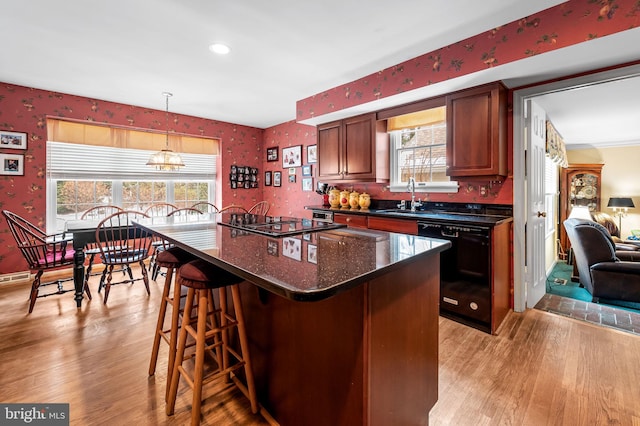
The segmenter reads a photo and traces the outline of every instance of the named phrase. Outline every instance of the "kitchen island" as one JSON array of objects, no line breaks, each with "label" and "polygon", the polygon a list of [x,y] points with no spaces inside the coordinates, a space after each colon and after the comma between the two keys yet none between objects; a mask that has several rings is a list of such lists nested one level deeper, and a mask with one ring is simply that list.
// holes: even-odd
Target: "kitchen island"
[{"label": "kitchen island", "polygon": [[195,218],[151,218],[138,224],[176,245],[245,279],[241,289],[259,402],[282,425],[377,425],[428,424],[429,411],[438,399],[438,330],[439,254],[451,245],[447,241],[401,234],[343,228],[293,234],[276,238],[229,226],[230,217],[223,214]]}]

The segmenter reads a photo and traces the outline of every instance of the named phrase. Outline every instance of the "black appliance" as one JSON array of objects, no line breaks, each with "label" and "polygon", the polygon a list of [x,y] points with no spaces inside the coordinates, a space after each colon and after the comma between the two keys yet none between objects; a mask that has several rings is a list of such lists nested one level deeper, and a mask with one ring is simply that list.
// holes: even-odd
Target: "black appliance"
[{"label": "black appliance", "polygon": [[448,240],[452,243],[451,248],[441,253],[441,278],[440,315],[479,329],[486,332],[491,332],[491,286],[491,228],[482,226],[459,224],[447,224],[440,222],[418,221],[418,235]]},{"label": "black appliance", "polygon": [[313,210],[312,213],[312,218],[317,221],[333,223],[333,213],[332,211],[320,210]]},{"label": "black appliance", "polygon": [[345,227],[346,225],[316,220],[279,216],[268,216],[245,213],[222,213],[218,223],[230,227],[273,237],[280,237],[340,228]]}]

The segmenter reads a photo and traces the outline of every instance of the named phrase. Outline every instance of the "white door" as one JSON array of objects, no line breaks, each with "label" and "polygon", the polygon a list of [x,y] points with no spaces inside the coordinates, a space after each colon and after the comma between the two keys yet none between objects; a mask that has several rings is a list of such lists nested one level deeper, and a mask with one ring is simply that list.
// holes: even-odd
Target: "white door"
[{"label": "white door", "polygon": [[526,276],[527,288],[526,304],[528,308],[533,308],[546,292],[545,247],[545,219],[546,215],[544,179],[545,167],[546,119],[546,112],[532,100],[528,100],[526,109],[525,132],[527,143],[526,177],[527,197],[526,250],[526,258],[527,272]]}]

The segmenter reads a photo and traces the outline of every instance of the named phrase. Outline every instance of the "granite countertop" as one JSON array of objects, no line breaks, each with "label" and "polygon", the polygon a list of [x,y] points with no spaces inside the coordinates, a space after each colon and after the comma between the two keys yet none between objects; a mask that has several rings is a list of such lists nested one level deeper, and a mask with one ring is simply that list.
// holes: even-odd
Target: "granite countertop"
[{"label": "granite countertop", "polygon": [[222,225],[214,213],[193,217],[156,217],[139,221],[137,225],[208,261],[250,281],[256,285],[275,294],[297,301],[314,301],[321,300],[356,286],[411,263],[438,253],[450,247],[450,241],[379,231],[343,228],[277,238],[267,236]]},{"label": "granite countertop", "polygon": [[305,206],[305,209],[319,211],[324,211],[343,214],[363,215],[414,220],[425,220],[446,223],[461,223],[478,225],[493,226],[506,222],[512,222],[514,217],[505,215],[493,214],[484,214],[435,210],[418,210],[412,213],[409,209],[385,208],[353,209],[349,208],[333,208],[326,206]]}]

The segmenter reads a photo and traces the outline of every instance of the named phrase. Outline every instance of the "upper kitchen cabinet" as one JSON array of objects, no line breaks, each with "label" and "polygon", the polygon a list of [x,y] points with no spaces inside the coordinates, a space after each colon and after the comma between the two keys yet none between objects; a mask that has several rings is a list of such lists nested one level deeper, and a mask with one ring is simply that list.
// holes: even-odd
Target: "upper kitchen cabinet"
[{"label": "upper kitchen cabinet", "polygon": [[319,181],[336,183],[341,182],[389,182],[389,142],[385,121],[377,121],[375,112],[363,115],[323,124],[317,127],[318,176]]},{"label": "upper kitchen cabinet", "polygon": [[497,82],[453,93],[446,97],[447,115],[447,175],[453,177],[495,180],[500,180],[507,175],[507,108],[506,89],[501,83]]}]

